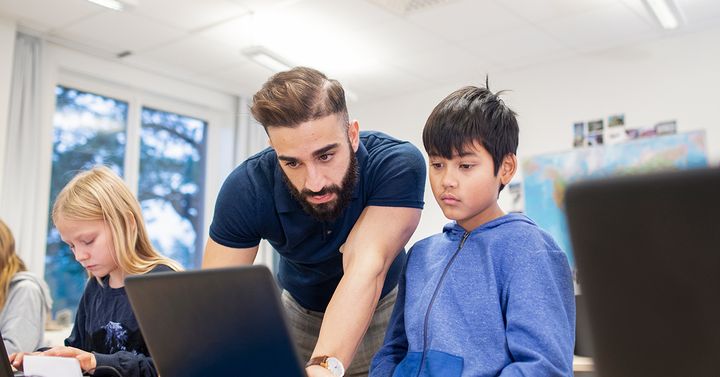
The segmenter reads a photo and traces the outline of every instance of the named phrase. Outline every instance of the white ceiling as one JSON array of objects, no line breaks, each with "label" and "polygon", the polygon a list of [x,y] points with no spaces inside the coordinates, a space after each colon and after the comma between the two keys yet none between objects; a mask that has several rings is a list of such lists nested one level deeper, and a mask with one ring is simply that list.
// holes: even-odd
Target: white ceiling
[{"label": "white ceiling", "polygon": [[[384,9],[377,3],[399,0],[138,0],[137,7],[121,12],[108,10],[83,0],[0,0],[0,14],[16,20],[21,30],[29,30],[53,42],[130,65],[173,75],[179,79],[237,94],[253,94],[272,72],[247,58],[240,51],[261,44],[295,64],[315,67],[338,79],[360,99],[377,99],[455,82],[481,82],[484,75],[521,69],[530,65],[592,53],[620,46],[627,48],[642,42],[707,29],[720,21],[720,0],[676,0],[685,15],[685,24],[676,31],[663,31],[647,13],[640,0],[449,0],[405,14]],[[127,51],[132,53],[121,59],[116,55]]]}]

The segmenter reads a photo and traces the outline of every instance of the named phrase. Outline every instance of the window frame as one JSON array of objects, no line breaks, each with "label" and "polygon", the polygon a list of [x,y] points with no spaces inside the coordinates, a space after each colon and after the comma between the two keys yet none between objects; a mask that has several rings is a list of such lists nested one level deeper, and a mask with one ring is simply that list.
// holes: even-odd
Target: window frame
[{"label": "window frame", "polygon": [[[235,116],[237,96],[225,95],[228,101],[212,104],[214,98],[206,98],[201,101],[190,99],[182,99],[155,92],[147,86],[132,86],[115,82],[58,66],[54,75],[47,75],[42,89],[46,94],[42,118],[47,126],[48,139],[42,143],[43,156],[46,166],[42,167],[45,179],[38,192],[47,206],[41,205],[43,213],[41,218],[47,221],[50,205],[50,189],[52,165],[52,150],[54,126],[53,117],[56,110],[55,105],[56,101],[55,88],[61,86],[120,100],[128,103],[128,123],[126,127],[127,137],[124,161],[124,180],[137,197],[140,159],[141,112],[143,107],[176,113],[181,115],[200,119],[206,122],[206,142],[203,223],[203,229],[199,230],[203,245],[207,242],[217,194],[224,179],[234,166],[235,143],[237,126]],[[47,229],[44,225],[37,236],[42,247],[43,261],[46,254]],[[44,275],[45,265],[32,268]],[[197,250],[201,255],[204,250]]]}]

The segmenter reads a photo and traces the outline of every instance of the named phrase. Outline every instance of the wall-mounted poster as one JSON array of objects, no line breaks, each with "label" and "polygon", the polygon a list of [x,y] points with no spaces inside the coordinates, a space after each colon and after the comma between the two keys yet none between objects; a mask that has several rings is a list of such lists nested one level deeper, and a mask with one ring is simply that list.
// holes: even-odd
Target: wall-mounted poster
[{"label": "wall-mounted poster", "polygon": [[621,143],[594,148],[575,149],[565,152],[541,155],[524,160],[522,165],[525,213],[541,227],[550,233],[566,253],[574,269],[574,264],[564,212],[564,195],[566,186],[572,182],[599,177],[639,173],[663,169],[679,169],[708,166],[705,131],[696,131],[688,133],[636,139]]},{"label": "wall-mounted poster", "polygon": [[624,128],[625,125],[624,114],[619,114],[621,115],[614,115],[609,117],[608,120],[608,128],[612,129],[620,127]]},{"label": "wall-mounted poster", "polygon": [[624,141],[627,139],[625,128],[625,124],[624,113],[619,115],[613,115],[608,117],[608,126],[606,134],[605,143],[608,144],[612,144]]},{"label": "wall-mounted poster", "polygon": [[604,128],[602,118],[597,120],[591,121],[588,122],[588,128],[587,141],[589,146],[593,146],[600,145],[604,144],[604,137],[603,132]]},{"label": "wall-mounted poster", "polygon": [[581,147],[585,145],[585,123],[583,122],[577,122],[573,124],[574,133],[573,144],[574,147]]},{"label": "wall-mounted poster", "polygon": [[628,139],[636,139],[640,137],[640,132],[641,130],[637,128],[632,128],[630,129],[626,129],[627,140]]},{"label": "wall-mounted poster", "polygon": [[670,121],[668,121],[657,123],[654,128],[655,131],[657,135],[664,135],[673,134],[677,133],[677,122],[674,120]]}]

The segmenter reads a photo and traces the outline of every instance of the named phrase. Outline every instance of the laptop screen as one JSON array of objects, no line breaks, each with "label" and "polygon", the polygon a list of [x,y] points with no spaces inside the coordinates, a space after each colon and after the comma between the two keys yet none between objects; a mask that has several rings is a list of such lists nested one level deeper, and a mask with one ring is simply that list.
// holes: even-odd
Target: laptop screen
[{"label": "laptop screen", "polygon": [[240,376],[287,377],[304,376],[304,369],[296,352],[287,327],[277,285],[269,270],[262,265],[233,268],[195,271],[154,273],[126,278],[126,290],[149,350],[160,375],[177,377],[216,376]]},{"label": "laptop screen", "polygon": [[570,186],[566,192],[565,203],[569,229],[578,269],[578,279],[588,310],[593,341],[595,362],[600,376],[694,376],[718,374],[717,360],[720,353],[720,226],[720,169],[700,169],[589,181]]}]

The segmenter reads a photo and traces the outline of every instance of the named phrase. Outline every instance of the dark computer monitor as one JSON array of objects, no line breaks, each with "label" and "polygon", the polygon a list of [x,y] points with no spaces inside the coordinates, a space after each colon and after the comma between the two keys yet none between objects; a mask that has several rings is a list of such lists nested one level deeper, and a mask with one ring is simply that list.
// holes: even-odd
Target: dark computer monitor
[{"label": "dark computer monitor", "polygon": [[581,182],[570,186],[566,191],[565,204],[572,245],[578,270],[578,279],[588,310],[593,339],[594,361],[599,375],[603,377],[682,376],[719,376],[720,343],[720,169],[710,169],[658,173]]}]

